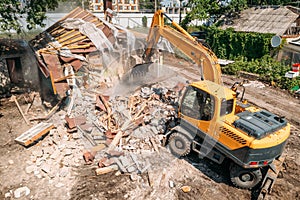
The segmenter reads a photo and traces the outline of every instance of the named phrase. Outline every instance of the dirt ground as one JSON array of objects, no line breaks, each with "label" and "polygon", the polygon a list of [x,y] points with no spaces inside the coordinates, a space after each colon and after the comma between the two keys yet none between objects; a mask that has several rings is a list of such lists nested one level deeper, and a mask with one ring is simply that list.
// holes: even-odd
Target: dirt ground
[{"label": "dirt ground", "polygon": [[[160,148],[160,154],[156,155],[163,160],[152,167],[151,171],[142,175],[130,174],[121,174],[114,172],[96,177],[94,170],[97,166],[93,165],[85,165],[82,156],[83,144],[78,143],[78,151],[73,148],[72,152],[77,155],[72,155],[73,164],[66,165],[64,163],[69,154],[64,154],[59,162],[59,173],[51,177],[47,172],[28,172],[28,167],[33,163],[34,155],[42,149],[45,157],[45,148],[53,148],[59,144],[53,144],[55,135],[48,135],[36,144],[30,147],[26,148],[16,143],[14,139],[31,127],[24,122],[14,102],[4,98],[1,102],[0,109],[0,153],[1,157],[0,170],[0,199],[15,199],[15,190],[26,185],[30,190],[30,194],[25,197],[24,193],[20,199],[147,199],[247,199],[251,199],[253,196],[250,191],[239,189],[233,186],[230,182],[226,166],[217,165],[205,159],[199,160],[193,155],[183,159],[174,158],[164,147]],[[279,115],[286,117],[292,126],[291,134],[286,147],[287,156],[285,164],[286,168],[277,180],[272,193],[266,199],[300,199],[300,193],[300,106],[300,100],[293,97],[286,92],[263,84],[257,81],[250,81],[246,87],[246,98],[249,102]],[[172,63],[172,70],[189,80],[194,80],[198,78],[197,69],[193,68],[186,68],[186,61]],[[223,75],[223,83],[229,86],[241,78]],[[37,102],[37,106],[31,111],[32,115],[38,113],[43,114],[47,112],[44,107],[38,105],[42,102]],[[28,106],[22,96],[17,96],[23,110]],[[61,131],[60,136],[62,141],[60,145],[64,142],[67,144],[71,141],[63,135]],[[60,123],[64,118],[58,114],[55,119],[49,121]],[[192,189],[186,193],[181,190],[181,186],[188,186]],[[69,170],[67,175],[62,175],[61,170],[67,168]]]}]

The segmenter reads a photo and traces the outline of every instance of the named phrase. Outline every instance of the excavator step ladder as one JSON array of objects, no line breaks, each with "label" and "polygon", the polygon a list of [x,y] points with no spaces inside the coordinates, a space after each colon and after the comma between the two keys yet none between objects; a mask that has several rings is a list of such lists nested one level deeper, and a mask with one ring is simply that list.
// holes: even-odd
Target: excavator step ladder
[{"label": "excavator step ladder", "polygon": [[282,171],[284,168],[283,164],[286,157],[285,153],[284,155],[283,153],[279,158],[274,160],[267,172],[262,183],[258,196],[257,200],[261,200],[265,199],[266,195],[271,193],[273,186],[276,181],[278,175],[280,171]]}]

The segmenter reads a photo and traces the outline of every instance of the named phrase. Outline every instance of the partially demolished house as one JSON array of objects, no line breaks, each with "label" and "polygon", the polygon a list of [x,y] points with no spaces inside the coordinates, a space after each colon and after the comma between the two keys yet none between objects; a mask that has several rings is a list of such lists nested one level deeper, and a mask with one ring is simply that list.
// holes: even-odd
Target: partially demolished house
[{"label": "partially demolished house", "polygon": [[76,80],[80,79],[86,85],[95,83],[104,87],[108,87],[108,80],[113,77],[118,78],[126,71],[140,61],[140,56],[143,43],[132,33],[120,26],[113,25],[105,21],[98,18],[89,12],[78,7],[53,25],[30,41],[30,44],[34,50],[38,61],[38,65],[42,73],[43,85],[43,92],[52,93],[56,94],[59,98],[65,97],[69,89],[75,87]]}]

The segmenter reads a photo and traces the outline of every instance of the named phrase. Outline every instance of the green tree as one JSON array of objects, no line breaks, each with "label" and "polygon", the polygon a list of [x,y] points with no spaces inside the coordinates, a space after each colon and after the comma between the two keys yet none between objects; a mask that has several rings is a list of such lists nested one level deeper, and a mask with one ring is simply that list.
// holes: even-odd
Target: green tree
[{"label": "green tree", "polygon": [[154,12],[155,6],[155,0],[140,0],[139,2],[140,10],[153,10]]},{"label": "green tree", "polygon": [[6,31],[15,30],[19,34],[25,27],[22,26],[26,21],[26,28],[30,30],[34,28],[38,25],[39,26],[44,26],[43,22],[46,18],[46,10],[54,10],[58,6],[58,2],[64,0],[29,0],[25,1],[19,0],[0,0],[0,31]]},{"label": "green tree", "polygon": [[221,16],[222,14],[229,13],[234,13],[244,9],[247,5],[247,0],[226,0],[222,1],[216,0],[190,0],[186,6],[191,8],[191,10],[186,16],[182,22],[181,24],[185,29],[189,22],[195,19],[203,20],[210,19],[215,20]]}]

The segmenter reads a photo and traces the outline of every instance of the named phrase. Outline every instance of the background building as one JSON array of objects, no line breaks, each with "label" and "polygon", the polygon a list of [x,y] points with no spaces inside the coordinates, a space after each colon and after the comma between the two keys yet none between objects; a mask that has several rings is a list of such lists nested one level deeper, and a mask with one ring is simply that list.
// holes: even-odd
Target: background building
[{"label": "background building", "polygon": [[[113,11],[120,12],[139,12],[139,0],[113,0],[105,2],[108,4],[111,3],[112,5]],[[103,12],[105,9],[104,0],[93,0],[91,1],[90,2],[89,9],[93,12]]]},{"label": "background building", "polygon": [[186,6],[188,2],[188,0],[164,0],[160,2],[160,4],[163,10],[165,10],[166,13],[173,14],[177,14],[180,12],[180,8],[183,14],[186,14],[187,10],[187,8]]}]

